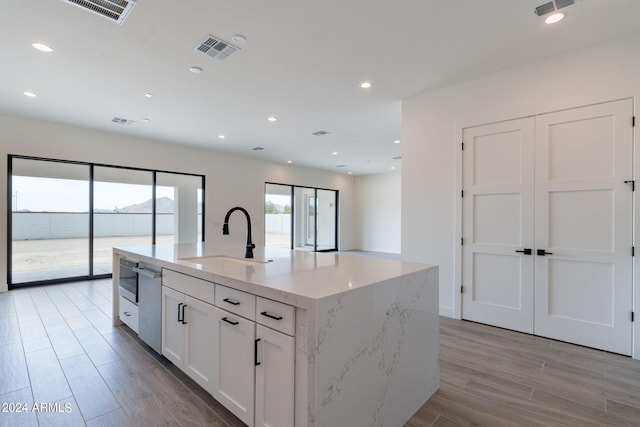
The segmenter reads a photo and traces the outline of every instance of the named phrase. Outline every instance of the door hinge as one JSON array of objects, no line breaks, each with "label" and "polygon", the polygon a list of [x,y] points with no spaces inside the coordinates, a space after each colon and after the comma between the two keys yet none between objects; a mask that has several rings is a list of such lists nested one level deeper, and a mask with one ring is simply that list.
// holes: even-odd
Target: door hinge
[{"label": "door hinge", "polygon": [[631,312],[631,322],[634,322],[634,312]]},{"label": "door hinge", "polygon": [[629,183],[631,184],[632,192],[635,191],[635,180],[628,180],[624,181],[625,184],[629,184]]},{"label": "door hinge", "polygon": [[633,258],[635,255],[635,246],[632,246],[632,254],[631,254]]},{"label": "door hinge", "polygon": [[462,141],[461,146],[461,150],[464,150],[464,144]]},{"label": "door hinge", "polygon": [[632,126],[635,127],[635,121],[636,123],[635,117],[634,115],[632,118]]},{"label": "door hinge", "polygon": [[461,198],[465,197],[464,196],[464,192],[465,191],[461,190]]},{"label": "door hinge", "polygon": [[461,294],[464,293],[464,287],[462,286],[460,286],[460,290]]},{"label": "door hinge", "polygon": [[461,245],[462,247],[464,243],[464,242],[463,238],[462,237],[460,241]]}]

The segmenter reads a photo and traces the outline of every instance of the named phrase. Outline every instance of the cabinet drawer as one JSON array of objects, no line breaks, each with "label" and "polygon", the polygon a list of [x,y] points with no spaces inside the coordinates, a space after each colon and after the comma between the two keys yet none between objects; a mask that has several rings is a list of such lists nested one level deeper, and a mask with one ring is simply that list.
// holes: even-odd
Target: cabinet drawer
[{"label": "cabinet drawer", "polygon": [[221,285],[216,284],[215,299],[215,305],[228,311],[239,315],[251,320],[255,320],[255,309],[256,305],[255,300],[255,296],[251,294]]},{"label": "cabinet drawer", "polygon": [[256,306],[256,322],[276,330],[292,336],[294,335],[295,327],[295,311],[293,306],[261,297],[257,297]]},{"label": "cabinet drawer", "polygon": [[138,306],[121,296],[120,295],[119,302],[119,316],[120,320],[128,326],[134,331],[138,334]]},{"label": "cabinet drawer", "polygon": [[171,270],[163,269],[162,278],[162,284],[173,289],[208,303],[214,304],[214,290],[215,288],[214,283],[177,272]]}]

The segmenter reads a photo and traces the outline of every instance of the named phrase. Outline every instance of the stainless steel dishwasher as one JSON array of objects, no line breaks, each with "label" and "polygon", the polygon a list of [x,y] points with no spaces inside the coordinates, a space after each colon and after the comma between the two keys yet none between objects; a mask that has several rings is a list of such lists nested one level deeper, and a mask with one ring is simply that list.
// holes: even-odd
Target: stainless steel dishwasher
[{"label": "stainless steel dishwasher", "polygon": [[140,262],[138,267],[133,269],[138,275],[138,295],[139,317],[139,329],[138,334],[141,339],[157,352],[161,355],[162,347],[161,349],[162,341],[161,330],[162,324],[161,320],[162,306],[162,281],[161,268],[156,266]]}]

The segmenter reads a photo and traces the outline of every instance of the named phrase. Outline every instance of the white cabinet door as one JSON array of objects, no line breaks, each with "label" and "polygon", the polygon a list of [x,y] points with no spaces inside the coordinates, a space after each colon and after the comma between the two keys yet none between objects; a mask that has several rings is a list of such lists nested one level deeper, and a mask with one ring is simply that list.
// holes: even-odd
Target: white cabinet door
[{"label": "white cabinet door", "polygon": [[179,367],[183,366],[184,353],[185,349],[185,339],[184,324],[181,322],[185,295],[163,285],[162,290],[162,354],[175,365]]},{"label": "white cabinet door", "polygon": [[258,324],[256,328],[257,351],[255,388],[255,425],[261,427],[293,427],[294,423],[294,337],[289,336]]},{"label": "white cabinet door", "polygon": [[184,303],[186,307],[185,314],[185,349],[183,371],[201,386],[210,393],[213,391],[213,381],[214,363],[212,355],[214,354],[214,330],[216,326],[216,322],[214,306],[189,296],[185,296]]},{"label": "white cabinet door", "polygon": [[212,356],[214,365],[213,388],[213,397],[246,424],[250,426],[254,426],[255,350],[255,323],[236,315],[214,307],[215,315],[215,326],[213,330],[214,337],[213,341],[214,349]]},{"label": "white cabinet door", "polygon": [[632,309],[632,188],[624,181],[633,179],[632,161],[633,153],[632,100],[629,99],[542,115],[536,118],[536,214],[536,248],[548,253],[536,256],[535,277],[535,333],[540,335],[627,355],[631,355],[632,333],[631,313]]},{"label": "white cabinet door", "polygon": [[534,233],[533,213],[534,209],[534,118],[525,118],[464,129],[463,134],[464,147],[463,154],[463,240],[462,253],[463,275],[462,318],[503,327],[529,333],[533,333],[533,258],[532,254]]}]

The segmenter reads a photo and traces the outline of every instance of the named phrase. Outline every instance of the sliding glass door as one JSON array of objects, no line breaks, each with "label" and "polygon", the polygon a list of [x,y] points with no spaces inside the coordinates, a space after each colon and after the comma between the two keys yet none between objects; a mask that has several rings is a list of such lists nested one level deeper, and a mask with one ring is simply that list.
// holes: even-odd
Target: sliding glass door
[{"label": "sliding glass door", "polygon": [[64,280],[108,277],[112,272],[112,248],[118,246],[124,246],[203,241],[204,176],[47,159],[9,156],[10,178],[8,184],[10,199],[8,254],[8,282],[10,287],[58,282]]},{"label": "sliding glass door", "polygon": [[338,232],[337,211],[338,192],[334,190],[266,183],[265,188],[265,245],[272,247],[288,247],[292,249],[316,251],[334,251],[338,249],[337,240]]},{"label": "sliding glass door", "polygon": [[12,201],[11,212],[11,280],[14,284],[89,275],[89,256],[90,166],[59,162],[45,162],[34,160],[15,158],[11,166],[11,192]]},{"label": "sliding glass door", "polygon": [[292,249],[292,223],[291,219],[293,187],[287,185],[273,184],[267,183],[265,186],[265,246],[270,247],[279,247]]},{"label": "sliding glass door", "polygon": [[93,248],[94,274],[110,274],[112,270],[112,249],[117,246],[148,245],[153,244],[153,172],[101,166],[94,166],[93,196],[94,194]]}]

